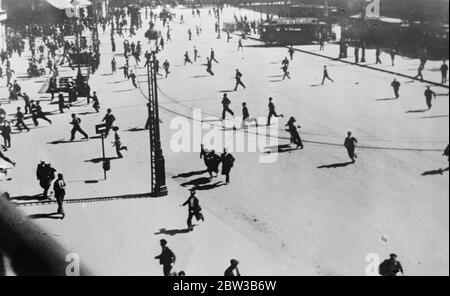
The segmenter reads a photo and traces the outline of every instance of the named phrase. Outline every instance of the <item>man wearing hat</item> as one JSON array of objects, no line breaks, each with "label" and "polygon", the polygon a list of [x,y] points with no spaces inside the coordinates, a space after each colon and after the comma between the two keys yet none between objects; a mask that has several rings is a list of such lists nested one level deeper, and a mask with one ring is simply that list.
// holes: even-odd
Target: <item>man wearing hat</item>
[{"label": "man wearing hat", "polygon": [[396,276],[399,271],[404,276],[404,272],[401,264],[397,259],[397,255],[392,253],[391,255],[390,253],[390,259],[387,259],[382,262],[379,267],[379,274],[382,276]]},{"label": "man wearing hat", "polygon": [[241,276],[238,267],[239,263],[237,260],[233,259],[230,261],[230,265],[226,270],[224,274],[225,277],[228,277]]},{"label": "man wearing hat", "polygon": [[187,221],[188,229],[189,231],[193,231],[194,228],[192,224],[192,218],[195,216],[197,220],[201,220],[204,221],[204,218],[201,212],[201,207],[200,207],[198,198],[195,196],[196,192],[194,189],[191,189],[191,194],[187,201],[180,206],[184,206],[188,205],[188,217]]}]

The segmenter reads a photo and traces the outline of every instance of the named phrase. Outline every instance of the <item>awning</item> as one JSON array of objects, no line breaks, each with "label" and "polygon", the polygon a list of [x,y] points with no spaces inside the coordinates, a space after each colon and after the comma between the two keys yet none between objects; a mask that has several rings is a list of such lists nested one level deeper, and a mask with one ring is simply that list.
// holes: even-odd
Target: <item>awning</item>
[{"label": "awning", "polygon": [[62,10],[63,9],[72,8],[77,6],[81,7],[85,7],[90,5],[92,4],[90,1],[86,0],[47,0],[48,3],[57,8]]}]

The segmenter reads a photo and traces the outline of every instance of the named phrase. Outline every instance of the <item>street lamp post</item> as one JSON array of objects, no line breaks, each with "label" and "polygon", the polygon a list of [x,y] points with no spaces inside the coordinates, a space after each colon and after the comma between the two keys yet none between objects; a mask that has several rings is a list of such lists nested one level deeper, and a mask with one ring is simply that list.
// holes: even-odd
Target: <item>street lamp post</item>
[{"label": "street lamp post", "polygon": [[166,196],[168,193],[166,185],[165,166],[165,162],[161,146],[160,133],[160,125],[158,96],[157,83],[157,68],[155,52],[153,52],[147,63],[149,101],[147,105],[148,109],[148,123],[150,142],[151,179],[152,189],[152,196],[157,197]]}]

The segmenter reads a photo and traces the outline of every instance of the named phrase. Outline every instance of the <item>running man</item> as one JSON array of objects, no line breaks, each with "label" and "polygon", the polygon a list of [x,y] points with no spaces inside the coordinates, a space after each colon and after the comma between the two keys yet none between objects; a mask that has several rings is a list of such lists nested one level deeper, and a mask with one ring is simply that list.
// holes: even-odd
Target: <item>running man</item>
[{"label": "running man", "polygon": [[269,111],[267,123],[267,126],[270,126],[271,124],[271,120],[272,116],[279,118],[278,117],[284,118],[284,115],[282,114],[278,115],[275,110],[275,105],[273,103],[273,99],[271,96],[269,99],[269,105],[268,103]]},{"label": "running man", "polygon": [[241,79],[243,75],[238,69],[236,69],[235,80],[236,80],[236,84],[234,90],[235,91],[237,91],[237,89],[239,85],[242,86],[245,90],[246,88],[246,87],[242,81],[241,80]]},{"label": "running man", "polygon": [[223,96],[222,102],[223,108],[222,116],[222,120],[225,120],[227,112],[231,114],[234,118],[234,113],[229,107],[231,103],[231,102],[226,93]]},{"label": "running man", "polygon": [[358,142],[357,139],[352,136],[352,132],[349,131],[348,134],[347,138],[345,139],[344,146],[347,149],[348,155],[353,163],[355,163],[355,159],[357,158],[357,154],[355,152],[356,146]]},{"label": "running man", "polygon": [[322,84],[323,86],[326,79],[327,79],[334,83],[334,80],[330,78],[328,73],[327,66],[324,66],[323,75]]},{"label": "running man", "polygon": [[436,93],[431,90],[429,85],[427,88],[425,92],[424,93],[426,99],[426,103],[428,107],[429,111],[431,109],[432,105],[432,98],[434,97],[436,100]]},{"label": "running man", "polygon": [[89,138],[87,134],[82,130],[80,125],[81,121],[80,117],[79,119],[75,114],[72,114],[72,121],[69,123],[74,126],[73,127],[71,131],[71,137],[70,141],[74,141],[76,132],[82,133],[81,134],[85,137],[82,139],[88,140]]},{"label": "running man", "polygon": [[247,123],[251,122],[255,122],[257,127],[258,127],[258,122],[256,118],[252,117],[251,118],[248,110],[246,102],[242,103],[243,109],[242,108],[243,120],[241,125],[241,129],[247,128]]}]

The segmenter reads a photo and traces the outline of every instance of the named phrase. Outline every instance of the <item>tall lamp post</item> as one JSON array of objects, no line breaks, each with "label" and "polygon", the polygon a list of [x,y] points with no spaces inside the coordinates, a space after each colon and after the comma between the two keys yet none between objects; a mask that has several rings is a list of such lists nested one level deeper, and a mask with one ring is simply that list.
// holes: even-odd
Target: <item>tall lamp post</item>
[{"label": "tall lamp post", "polygon": [[165,162],[161,146],[160,133],[160,125],[158,96],[157,81],[157,68],[155,51],[153,52],[147,64],[149,99],[147,106],[148,108],[148,124],[150,140],[151,179],[152,189],[151,193],[153,197],[159,197],[166,196],[168,193],[166,183],[165,166]]}]

